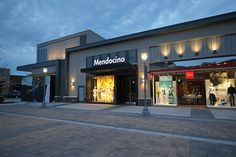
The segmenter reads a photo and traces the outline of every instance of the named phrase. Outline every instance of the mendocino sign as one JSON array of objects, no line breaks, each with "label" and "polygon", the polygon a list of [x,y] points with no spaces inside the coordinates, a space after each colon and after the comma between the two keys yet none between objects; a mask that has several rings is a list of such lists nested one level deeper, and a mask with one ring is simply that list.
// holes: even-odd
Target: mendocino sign
[{"label": "mendocino sign", "polygon": [[104,60],[95,59],[94,62],[94,66],[105,65],[109,64],[124,63],[126,59],[124,58],[126,57],[119,57],[115,56],[115,58],[110,58],[108,57]]}]

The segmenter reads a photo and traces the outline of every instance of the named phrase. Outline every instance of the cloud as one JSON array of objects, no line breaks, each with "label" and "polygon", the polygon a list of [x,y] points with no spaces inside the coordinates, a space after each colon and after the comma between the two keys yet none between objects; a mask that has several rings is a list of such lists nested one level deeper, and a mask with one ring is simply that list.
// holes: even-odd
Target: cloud
[{"label": "cloud", "polygon": [[6,49],[7,55],[7,59],[10,63],[11,68],[13,73],[19,73],[15,70],[18,65],[34,63],[36,59],[36,44],[85,30],[90,29],[107,38],[110,38],[142,31],[146,30],[178,23],[232,11],[236,11],[236,1],[232,0],[205,1],[205,0],[150,0],[121,0],[117,1],[109,0],[67,0],[42,0],[38,1],[22,0],[9,0],[5,1],[0,1],[0,44]]}]

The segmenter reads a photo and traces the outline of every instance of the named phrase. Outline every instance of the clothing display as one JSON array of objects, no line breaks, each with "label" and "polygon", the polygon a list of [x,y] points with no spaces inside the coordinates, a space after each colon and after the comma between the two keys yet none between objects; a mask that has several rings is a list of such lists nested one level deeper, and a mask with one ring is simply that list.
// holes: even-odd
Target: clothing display
[{"label": "clothing display", "polygon": [[231,106],[235,106],[235,98],[236,90],[235,89],[231,84],[229,88],[228,87],[227,93],[229,96],[230,100],[230,104]]},{"label": "clothing display", "polygon": [[93,90],[93,101],[95,101],[96,103],[97,99],[97,91],[96,86]]},{"label": "clothing display", "polygon": [[209,93],[210,105],[213,106],[215,105],[216,99],[215,92],[216,90],[212,83],[211,82],[211,86],[209,88]]},{"label": "clothing display", "polygon": [[176,105],[176,98],[175,100],[176,94],[176,82],[174,81],[173,80],[172,76],[168,75],[169,76],[160,76],[158,81],[155,82],[155,94],[156,92],[154,104],[157,105]]},{"label": "clothing display", "polygon": [[163,86],[162,91],[162,96],[165,97],[166,97],[166,88],[167,87]]},{"label": "clothing display", "polygon": [[169,91],[169,104],[173,104],[174,102],[173,88],[172,84],[171,86],[170,84]]},{"label": "clothing display", "polygon": [[94,85],[95,83],[92,93],[93,91],[93,102],[103,102],[110,103],[114,102],[114,75],[109,75],[107,76],[97,76],[94,82],[95,82]]},{"label": "clothing display", "polygon": [[216,99],[215,94],[210,94],[209,97],[210,101],[210,105],[213,106],[215,105]]}]

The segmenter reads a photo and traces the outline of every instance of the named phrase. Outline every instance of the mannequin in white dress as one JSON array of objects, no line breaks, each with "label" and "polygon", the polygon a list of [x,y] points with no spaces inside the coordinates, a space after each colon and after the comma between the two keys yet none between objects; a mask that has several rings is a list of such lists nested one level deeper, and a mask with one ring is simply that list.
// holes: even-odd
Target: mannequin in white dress
[{"label": "mannequin in white dress", "polygon": [[211,86],[209,88],[209,93],[210,105],[213,106],[214,106],[216,101],[215,92],[216,90],[212,83],[211,82]]}]

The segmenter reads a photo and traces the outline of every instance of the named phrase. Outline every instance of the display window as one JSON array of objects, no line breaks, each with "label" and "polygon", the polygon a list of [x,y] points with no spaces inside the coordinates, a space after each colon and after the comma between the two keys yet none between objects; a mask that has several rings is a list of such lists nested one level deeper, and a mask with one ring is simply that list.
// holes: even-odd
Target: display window
[{"label": "display window", "polygon": [[204,107],[227,107],[231,108],[236,106],[236,92],[235,88],[236,84],[236,56],[231,57],[226,57],[197,60],[187,61],[171,62],[157,63],[152,66],[158,69],[149,71],[154,77],[152,87],[153,85],[153,105],[196,105]]},{"label": "display window", "polygon": [[235,77],[235,72],[231,71],[227,71],[229,72],[213,72],[208,75],[210,75],[210,79],[206,79],[205,82],[206,94],[207,102],[207,106],[210,107],[234,107],[235,105],[235,82],[236,78]]},{"label": "display window", "polygon": [[93,77],[92,97],[93,100],[91,101],[96,102],[113,103],[114,101],[114,75],[110,75],[108,76],[99,76]]},{"label": "display window", "polygon": [[170,75],[166,76],[154,76],[155,81],[154,82],[154,87],[155,85],[154,91],[155,95],[154,100],[154,105],[169,105],[176,106],[176,81],[173,81],[173,77]]},{"label": "display window", "polygon": [[194,77],[186,77],[188,76],[188,72],[184,72],[177,75],[178,79],[177,80],[177,88],[178,94],[177,92],[178,98],[178,105],[201,105],[205,106],[206,105],[205,92],[205,77],[207,77],[207,74],[203,72],[192,72]]}]

